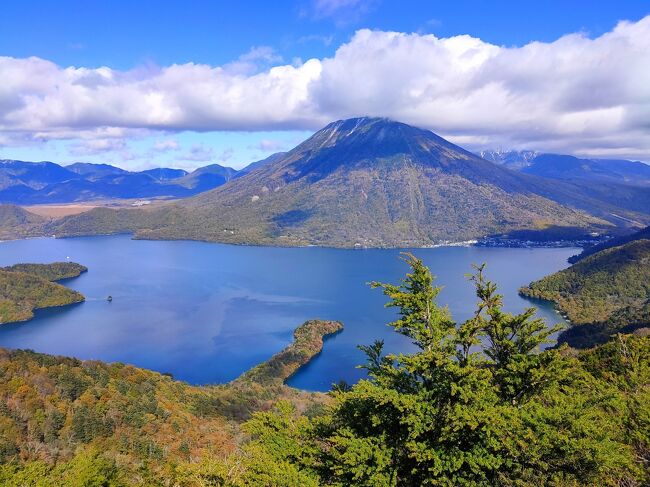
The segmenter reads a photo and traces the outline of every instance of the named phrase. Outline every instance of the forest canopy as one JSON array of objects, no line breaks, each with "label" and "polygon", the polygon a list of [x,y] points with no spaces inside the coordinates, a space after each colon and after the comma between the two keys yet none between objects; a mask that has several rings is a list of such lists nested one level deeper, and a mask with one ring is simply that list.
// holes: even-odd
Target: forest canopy
[{"label": "forest canopy", "polygon": [[650,326],[650,239],[640,238],[617,246],[610,247],[583,258],[568,268],[545,277],[520,290],[521,294],[528,297],[553,301],[559,310],[566,315],[572,326],[560,336],[560,341],[565,341],[574,347],[586,348],[606,342],[615,332],[629,332],[639,328]]},{"label": "forest canopy", "polygon": [[0,324],[30,320],[34,315],[34,310],[44,308],[62,306],[81,302],[85,299],[83,295],[60,284],[50,281],[55,281],[78,276],[83,272],[87,272],[87,268],[79,264],[71,262],[60,262],[49,264],[18,264],[0,269]]},{"label": "forest canopy", "polygon": [[[579,352],[565,347],[539,350],[556,330],[545,325],[532,308],[518,314],[506,313],[496,285],[487,278],[485,266],[477,267],[471,279],[479,303],[470,319],[460,324],[436,301],[439,290],[429,269],[413,255],[405,255],[409,273],[399,284],[372,283],[398,313],[390,327],[413,342],[417,351],[409,354],[385,354],[381,340],[365,345],[367,378],[354,385],[337,384],[328,395],[312,394],[311,405],[299,404],[296,395],[272,395],[279,386],[271,381],[234,381],[232,389],[191,387],[155,373],[127,366],[75,361],[27,352],[5,352],[0,357],[0,429],[3,439],[0,481],[3,485],[120,485],[239,486],[254,485],[287,486],[552,485],[647,485],[650,456],[650,337],[622,335],[595,349]],[[246,396],[249,386],[257,397],[269,397],[245,423],[226,414],[234,394]]]}]

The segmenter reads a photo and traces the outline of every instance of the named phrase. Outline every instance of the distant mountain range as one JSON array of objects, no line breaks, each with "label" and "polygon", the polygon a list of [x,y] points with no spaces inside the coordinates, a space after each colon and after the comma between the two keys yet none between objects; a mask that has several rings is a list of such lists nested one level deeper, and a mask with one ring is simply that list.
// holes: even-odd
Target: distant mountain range
[{"label": "distant mountain range", "polygon": [[478,154],[487,160],[524,173],[555,179],[570,181],[587,181],[602,182],[650,187],[650,165],[637,161],[606,159],[587,159],[566,155],[540,153],[532,151],[483,151]]},{"label": "distant mountain range", "polygon": [[[48,231],[57,235],[72,235],[132,231],[140,238],[182,238],[237,243],[348,246],[421,246],[530,229],[549,231],[573,229],[579,235],[650,223],[650,188],[628,183],[543,177],[490,162],[428,131],[390,120],[377,118],[357,118],[331,123],[289,152],[276,155],[248,172],[236,174],[227,184],[188,199],[158,207],[139,211],[99,209],[55,221]],[[532,154],[528,159],[533,164],[541,156]]]},{"label": "distant mountain range", "polygon": [[[16,204],[21,205],[80,202],[142,198],[186,198],[218,187],[234,179],[238,179],[263,166],[277,162],[287,156],[288,152],[279,152],[259,161],[254,162],[239,171],[216,164],[199,168],[190,173],[182,169],[166,168],[157,168],[136,172],[131,172],[112,165],[77,162],[66,167],[50,162],[29,162],[13,160],[0,160],[0,204]],[[583,183],[589,181],[599,184],[650,187],[650,165],[639,162],[624,160],[582,159],[567,155],[548,154],[531,151],[496,151],[480,151],[479,156],[488,161],[522,173],[571,182]],[[616,194],[629,201],[635,195],[620,187]],[[608,188],[596,186],[594,192],[608,192]]]},{"label": "distant mountain range", "polygon": [[531,161],[539,154],[539,152],[527,150],[519,151],[484,150],[478,153],[479,156],[491,162],[508,167],[510,169],[514,169],[518,170],[530,165]]},{"label": "distant mountain range", "polygon": [[[32,204],[65,203],[106,199],[161,198],[185,198],[220,186],[232,179],[239,172],[234,169],[215,164],[199,168],[190,173],[182,169],[158,168],[137,172],[132,172],[107,164],[75,163],[64,167],[51,162],[28,162],[13,160],[0,160],[0,203],[27,205]],[[254,162],[255,167],[262,165],[264,161]],[[246,167],[243,171],[251,170]]]},{"label": "distant mountain range", "polygon": [[[177,200],[141,210],[100,208],[55,220],[43,219],[8,206],[0,216],[0,235],[31,235],[38,232],[60,236],[132,232],[139,238],[192,239],[236,243],[383,247],[420,246],[492,236],[514,236],[525,230],[548,239],[555,235],[580,237],[590,232],[622,233],[650,223],[650,167],[638,162],[582,159],[527,151],[514,152],[492,151],[476,155],[426,130],[382,118],[357,118],[332,122],[292,150],[270,156],[239,171],[214,164],[190,172],[164,168],[132,173],[113,166],[78,163],[64,167],[48,162],[0,161],[0,203],[57,203],[103,199],[168,197]],[[2,220],[22,223],[9,230]]]}]

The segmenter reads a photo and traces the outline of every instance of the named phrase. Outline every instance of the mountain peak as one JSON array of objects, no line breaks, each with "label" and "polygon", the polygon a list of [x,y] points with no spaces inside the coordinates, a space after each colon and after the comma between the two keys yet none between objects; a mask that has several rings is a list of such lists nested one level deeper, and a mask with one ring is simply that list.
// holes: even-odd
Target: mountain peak
[{"label": "mountain peak", "polygon": [[322,132],[327,133],[337,132],[348,136],[357,132],[389,130],[399,130],[400,128],[433,133],[427,130],[418,128],[386,117],[376,117],[365,116],[361,117],[356,117],[347,119],[343,119],[332,122],[316,133]]},{"label": "mountain peak", "polygon": [[[362,134],[371,135],[373,131],[375,136],[379,130],[390,130],[391,126],[400,124],[387,118],[371,117],[357,117],[354,118],[338,120],[327,125],[323,128],[315,133],[312,138],[315,138],[323,140],[321,147],[324,147],[338,143],[344,138]],[[308,139],[307,142],[312,139]]]},{"label": "mountain peak", "polygon": [[451,169],[455,162],[462,165],[471,160],[478,164],[487,163],[478,157],[455,145],[430,131],[386,118],[374,117],[359,117],[332,122],[287,154],[283,160],[267,167],[269,171],[279,169],[283,171],[285,180],[294,180],[306,177],[312,182],[326,177],[338,170],[347,170],[374,167],[387,164],[401,166],[408,164],[440,168],[445,170]]},{"label": "mountain peak", "polygon": [[377,124],[383,124],[387,125],[400,123],[385,117],[376,117],[364,116],[362,117],[355,117],[347,119],[343,119],[332,122],[325,126],[322,130],[334,130],[353,131],[360,127],[369,126]]},{"label": "mountain peak", "polygon": [[[163,226],[142,228],[149,238],[176,236],[233,243],[278,243],[291,245],[366,246],[416,246],[473,239],[481,236],[544,228],[550,233],[563,229],[581,233],[607,225],[598,215],[622,214],[626,218],[640,218],[621,207],[592,197],[593,189],[533,176],[501,167],[463,149],[427,130],[384,118],[358,117],[330,123],[295,148],[256,165],[255,169],[213,190],[176,204],[175,208],[185,217],[169,221],[165,213],[169,208],[160,208]],[[583,213],[580,208],[591,210],[589,214]]]}]

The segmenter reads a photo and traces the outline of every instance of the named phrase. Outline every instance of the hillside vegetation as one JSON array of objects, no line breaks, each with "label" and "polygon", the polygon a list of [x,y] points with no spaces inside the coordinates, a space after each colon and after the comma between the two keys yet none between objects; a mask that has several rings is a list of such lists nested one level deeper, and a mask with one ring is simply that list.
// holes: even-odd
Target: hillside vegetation
[{"label": "hillside vegetation", "polygon": [[[266,409],[280,399],[288,400],[302,411],[320,407],[329,400],[325,395],[298,391],[283,385],[286,378],[321,350],[323,336],[341,329],[342,325],[336,322],[310,320],[296,329],[294,342],[271,359],[227,385],[198,387],[175,381],[169,376],[118,363],[112,364],[39,354],[29,351],[12,351],[0,349],[0,485],[23,485],[27,480],[45,482],[37,485],[114,485],[105,483],[84,484],[84,475],[124,485],[153,485],[181,474],[175,470],[185,464],[195,463],[197,459],[224,458],[236,454],[240,445],[242,432],[238,424],[250,417],[253,411]],[[190,482],[182,485],[205,485]]]},{"label": "hillside vegetation", "polygon": [[605,249],[578,261],[569,268],[548,276],[521,289],[522,294],[529,297],[553,301],[571,322],[572,326],[561,338],[574,346],[588,346],[606,341],[610,335],[616,331],[650,325],[650,240],[640,239],[619,246]]},{"label": "hillside vegetation", "polygon": [[637,240],[647,239],[650,240],[650,226],[629,234],[609,239],[601,243],[586,248],[579,254],[569,258],[569,262],[573,264],[587,257],[603,250],[619,246]]},{"label": "hillside vegetation", "polygon": [[[0,351],[0,485],[85,486],[348,486],[457,485],[490,486],[559,485],[646,486],[650,463],[650,337],[622,335],[600,348],[575,354],[566,349],[537,351],[553,332],[529,310],[519,315],[504,314],[496,286],[485,278],[482,266],[472,278],[479,304],[473,318],[459,324],[435,300],[439,291],[427,267],[410,255],[411,272],[398,284],[374,283],[398,312],[392,329],[412,340],[417,349],[413,354],[384,355],[382,341],[366,345],[368,378],[353,386],[339,383],[329,395],[302,393],[281,385],[269,370],[284,378],[293,369],[288,356],[302,364],[304,345],[313,352],[319,348],[322,334],[338,330],[336,322],[308,322],[297,330],[294,345],[232,384],[196,388],[159,374],[124,365],[53,357],[24,351]],[[234,404],[246,404],[252,415],[233,416]]]},{"label": "hillside vegetation", "polygon": [[267,361],[251,369],[240,376],[236,381],[241,382],[251,381],[267,385],[275,385],[284,383],[290,377],[302,366],[311,360],[315,355],[321,351],[323,344],[323,339],[342,330],[344,326],[338,321],[310,320],[298,327],[294,332],[294,341],[286,348]]},{"label": "hillside vegetation", "polygon": [[91,444],[114,454],[122,452],[145,458],[180,458],[207,451],[208,445],[218,449],[232,444],[232,433],[223,417],[205,416],[200,423],[194,407],[204,392],[156,373],[121,364],[110,364],[37,354],[29,351],[15,351],[1,350],[0,354],[1,392],[3,408],[0,412],[0,455],[3,462],[13,459],[28,461],[40,460],[52,463],[73,457],[78,446]]},{"label": "hillside vegetation", "polygon": [[80,302],[85,299],[82,294],[50,281],[54,281],[77,276],[87,270],[84,266],[71,262],[61,262],[50,264],[18,264],[0,269],[0,324],[30,320],[34,315],[34,310],[44,308],[62,306]]},{"label": "hillside vegetation", "polygon": [[21,263],[1,268],[0,270],[14,272],[20,272],[38,276],[50,281],[57,281],[77,277],[88,270],[85,266],[74,262],[54,262],[56,263],[45,264]]},{"label": "hillside vegetation", "polygon": [[84,296],[61,285],[33,275],[16,272],[0,271],[0,324],[28,320],[34,317],[34,310],[44,308],[62,306],[80,302],[84,300]]},{"label": "hillside vegetation", "polygon": [[44,229],[47,219],[27,211],[17,206],[11,205],[0,205],[0,240],[7,239],[13,239],[24,238],[43,235]]}]

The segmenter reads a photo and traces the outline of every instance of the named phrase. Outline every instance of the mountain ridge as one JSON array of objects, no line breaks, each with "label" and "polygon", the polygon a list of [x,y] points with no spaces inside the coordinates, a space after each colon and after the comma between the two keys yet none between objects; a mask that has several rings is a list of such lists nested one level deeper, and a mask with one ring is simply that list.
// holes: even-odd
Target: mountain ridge
[{"label": "mountain ridge", "polygon": [[13,160],[0,160],[0,203],[25,205],[38,204],[85,202],[104,199],[163,198],[185,198],[224,184],[234,176],[236,170],[216,164],[199,168],[190,173],[182,169],[166,168],[162,167],[132,172],[107,164],[96,164],[79,162],[64,166],[49,162],[29,162]]},{"label": "mountain ridge", "polygon": [[[282,156],[220,187],[166,207],[148,212],[149,225],[132,213],[121,213],[121,228],[129,218],[138,219],[133,228],[137,238],[171,239],[184,238],[232,243],[299,245],[394,247],[434,245],[446,241],[468,240],[499,231],[571,225],[588,229],[604,229],[610,225],[598,215],[589,215],[580,208],[600,205],[602,214],[608,214],[610,207],[584,196],[574,207],[549,199],[544,193],[551,193],[558,199],[576,200],[574,187],[515,172],[491,163],[429,131],[386,119],[364,117],[333,122]],[[93,212],[65,219],[52,231],[58,235],[77,235],[113,222],[118,216],[97,212],[97,225],[93,224]],[[637,217],[617,207],[616,211]]]},{"label": "mountain ridge", "polygon": [[[565,233],[567,227],[578,233],[608,233],[619,229],[650,224],[650,188],[599,182],[562,181],[523,173],[490,162],[427,130],[383,118],[362,117],[332,122],[286,153],[280,153],[253,164],[243,175],[229,174],[227,183],[188,198],[136,211],[100,208],[78,215],[66,217],[46,224],[43,232],[60,236],[131,232],[136,238],[157,239],[189,239],[241,244],[286,245],[313,245],[343,247],[421,247],[530,230],[537,234]],[[180,179],[192,179],[192,173]]]},{"label": "mountain ridge", "polygon": [[576,180],[585,180],[637,186],[650,186],[650,165],[641,162],[621,159],[604,159],[584,158],[563,154],[545,153],[527,150],[519,151],[492,151],[484,150],[479,153],[480,156],[497,164],[525,173],[552,179],[569,181]]}]

